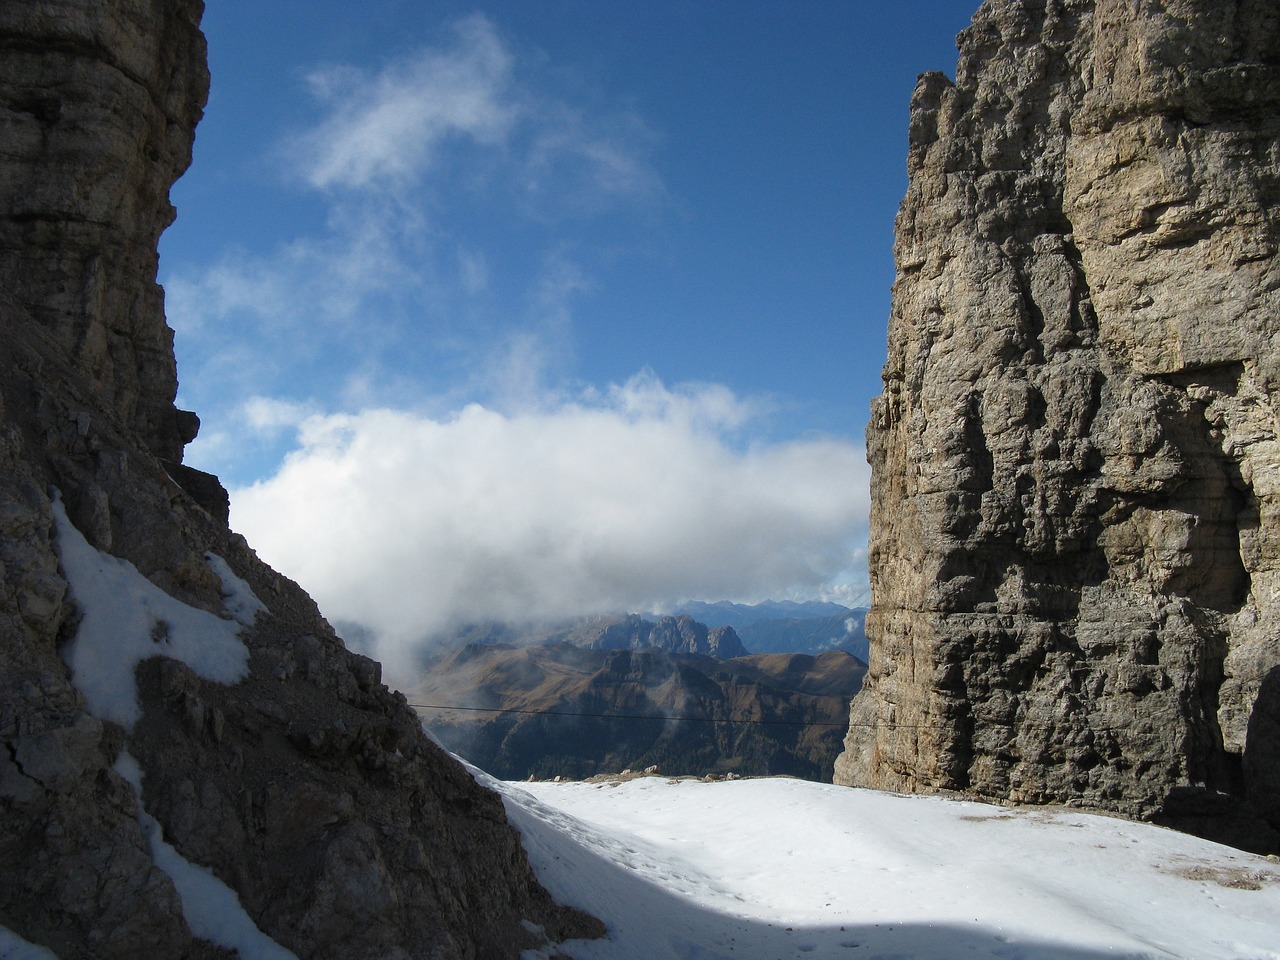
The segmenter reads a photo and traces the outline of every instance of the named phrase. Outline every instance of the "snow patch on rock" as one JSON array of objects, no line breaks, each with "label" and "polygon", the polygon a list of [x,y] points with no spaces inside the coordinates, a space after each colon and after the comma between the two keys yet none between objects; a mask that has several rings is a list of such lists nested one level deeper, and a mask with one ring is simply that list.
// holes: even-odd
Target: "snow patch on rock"
[{"label": "snow patch on rock", "polygon": [[0,960],[58,960],[57,956],[51,951],[46,948],[30,943],[4,927],[0,925]]},{"label": "snow patch on rock", "polygon": [[90,713],[100,719],[112,721],[129,731],[141,715],[134,676],[137,664],[148,657],[164,656],[181,661],[206,680],[230,684],[244,679],[248,672],[248,650],[238,635],[253,604],[262,605],[245,584],[227,570],[225,562],[210,563],[223,580],[225,594],[229,594],[228,609],[237,619],[224,619],[176,600],[149,581],[129,562],[94,549],[70,521],[59,496],[54,498],[53,507],[61,566],[82,617],[75,636],[62,652],[74,682],[84,697]]},{"label": "snow patch on rock", "polygon": [[220,946],[237,951],[241,960],[299,960],[295,955],[262,933],[243,908],[236,893],[218,878],[209,868],[196,865],[187,860],[164,838],[161,826],[146,810],[142,801],[142,769],[135,759],[126,750],[121,752],[113,769],[132,786],[137,797],[139,823],[155,864],[171,878],[182,902],[183,913],[188,925],[196,936]]},{"label": "snow patch on rock", "polygon": [[252,627],[258,613],[267,613],[267,607],[254,593],[246,581],[236,575],[224,559],[211,551],[206,551],[204,555],[210,567],[221,581],[224,608],[231,617],[245,627]]}]

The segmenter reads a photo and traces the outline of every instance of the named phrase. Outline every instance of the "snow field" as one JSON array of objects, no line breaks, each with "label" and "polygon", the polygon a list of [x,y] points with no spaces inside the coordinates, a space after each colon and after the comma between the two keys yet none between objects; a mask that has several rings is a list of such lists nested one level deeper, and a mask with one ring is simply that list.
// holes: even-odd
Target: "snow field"
[{"label": "snow field", "polygon": [[540,879],[558,899],[596,914],[610,927],[609,940],[567,945],[576,960],[847,957],[851,960],[990,958],[1004,960],[1094,960],[1098,958],[1185,958],[1189,960],[1280,960],[1280,864],[1158,827],[1067,810],[1010,808],[934,797],[910,797],[787,779],[760,779],[710,783],[650,777],[625,783],[498,783]]}]

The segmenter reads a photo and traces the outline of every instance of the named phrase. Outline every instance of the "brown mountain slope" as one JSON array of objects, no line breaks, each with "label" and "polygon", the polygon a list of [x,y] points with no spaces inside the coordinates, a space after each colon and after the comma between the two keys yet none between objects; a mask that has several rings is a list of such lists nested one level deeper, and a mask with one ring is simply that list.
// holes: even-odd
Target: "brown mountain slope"
[{"label": "brown mountain slope", "polygon": [[[657,650],[602,650],[555,642],[535,645],[473,644],[440,655],[408,696],[440,741],[486,771],[506,779],[560,776],[578,777],[656,765],[668,775],[736,772],[745,775],[783,774],[828,781],[843,732],[847,701],[859,687],[866,666],[840,650],[821,655],[763,655],[724,660]],[[502,713],[440,709],[449,706],[491,708]]]}]

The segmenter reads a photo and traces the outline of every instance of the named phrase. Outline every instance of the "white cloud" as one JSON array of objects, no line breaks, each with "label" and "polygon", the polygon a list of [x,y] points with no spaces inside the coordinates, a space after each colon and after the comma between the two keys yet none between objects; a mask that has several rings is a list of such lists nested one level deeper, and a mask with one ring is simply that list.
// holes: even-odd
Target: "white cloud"
[{"label": "white cloud", "polygon": [[[327,233],[298,238],[265,255],[236,250],[224,251],[215,264],[201,271],[183,271],[165,280],[167,311],[178,333],[206,334],[214,341],[226,340],[228,322],[236,323],[236,334],[288,340],[295,349],[320,336],[344,335],[357,326],[364,331],[381,318],[367,307],[378,296],[401,296],[416,289],[421,280],[421,265],[411,261],[415,238],[405,234],[400,214],[385,204],[336,205],[329,210]],[[299,341],[296,334],[305,326],[309,340]]]},{"label": "white cloud", "polygon": [[325,111],[321,121],[285,141],[278,156],[314,189],[389,193],[408,203],[436,168],[447,147],[480,147],[489,150],[481,166],[523,193],[527,212],[559,216],[568,210],[593,213],[613,198],[651,196],[661,193],[661,181],[646,158],[655,138],[641,119],[630,113],[583,109],[527,82],[517,58],[488,19],[478,14],[453,23],[453,44],[442,47],[425,47],[373,70],[340,65],[315,71],[308,78],[309,90]]},{"label": "white cloud", "polygon": [[262,432],[273,435],[284,429],[296,428],[318,412],[313,406],[269,397],[256,396],[249,399],[244,405],[244,414],[249,428],[255,432]]},{"label": "white cloud", "polygon": [[[555,101],[544,101],[535,105],[536,115],[521,169],[521,183],[527,210],[538,217],[555,219],[567,212],[590,214],[620,198],[654,198],[662,195],[663,183],[647,159],[656,137],[638,116],[624,114],[611,117],[590,116]],[[566,178],[574,184],[572,191],[563,189]]]},{"label": "white cloud", "polygon": [[518,107],[510,98],[512,58],[489,21],[477,14],[454,24],[456,45],[446,49],[428,48],[373,73],[343,66],[316,71],[308,78],[311,91],[331,112],[318,126],[294,139],[289,150],[309,183],[318,188],[356,188],[414,180],[430,166],[438,144],[451,137],[463,137],[488,145],[501,143],[518,116]]},{"label": "white cloud", "polygon": [[354,415],[310,416],[301,426],[298,446],[274,477],[232,494],[232,521],[268,561],[305,585],[330,618],[358,622],[380,637],[379,653],[394,673],[408,646],[448,627],[472,620],[567,616],[595,611],[640,610],[680,598],[749,598],[801,589],[817,591],[848,566],[866,525],[866,465],[861,448],[846,442],[819,440],[737,448],[732,435],[751,419],[754,406],[713,385],[670,389],[644,375],[602,394],[507,415],[475,404],[438,420],[401,410],[371,409]]},{"label": "white cloud", "polygon": [[[321,111],[313,125],[278,144],[273,156],[299,184],[320,225],[260,249],[228,248],[216,251],[205,264],[167,263],[167,313],[177,333],[185,403],[201,412],[206,430],[189,452],[204,469],[224,474],[248,459],[229,438],[246,428],[244,403],[259,393],[284,394],[328,407],[405,406],[452,391],[472,400],[524,401],[544,393],[546,377],[568,375],[574,364],[572,301],[592,288],[591,257],[565,217],[603,214],[617,198],[632,201],[660,193],[660,184],[646,157],[652,138],[638,119],[593,100],[589,107],[572,105],[545,84],[538,85],[488,19],[478,15],[456,22],[447,40],[378,66],[317,69],[308,80]],[[525,224],[516,253],[504,228],[493,228],[494,213],[502,225],[518,220]]]},{"label": "white cloud", "polygon": [[472,249],[461,248],[457,251],[458,271],[460,281],[463,289],[469,294],[474,295],[482,293],[489,289],[491,272],[488,262],[483,252]]}]

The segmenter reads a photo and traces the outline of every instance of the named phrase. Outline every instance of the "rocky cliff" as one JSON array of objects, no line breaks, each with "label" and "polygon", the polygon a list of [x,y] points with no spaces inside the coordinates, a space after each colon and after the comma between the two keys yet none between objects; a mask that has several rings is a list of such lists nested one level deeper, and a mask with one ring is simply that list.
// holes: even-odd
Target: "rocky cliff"
[{"label": "rocky cliff", "polygon": [[854,707],[837,780],[903,790],[959,790],[1020,802],[1075,801],[1215,832],[1257,849],[1276,850],[1280,824],[1280,273],[1275,253],[1280,216],[1280,16],[1272,0],[987,0],[961,37],[957,78],[922,75],[911,103],[908,192],[897,220],[895,285],[883,390],[867,430],[872,482],[870,673]]},{"label": "rocky cliff", "polygon": [[537,884],[499,801],[424,737],[413,711],[380,683],[377,664],[349,653],[303,591],[265,566],[225,524],[225,496],[215,479],[181,467],[182,448],[199,426],[194,416],[174,410],[175,363],[156,275],[156,239],[173,218],[167,190],[186,166],[208,85],[198,0],[27,0],[0,4],[0,563],[0,925],[66,960],[77,958],[230,957],[236,942],[181,897],[175,862],[205,868],[238,898],[252,937],[268,937],[300,958],[504,957],[561,937],[599,932],[593,921],[556,906]]}]

